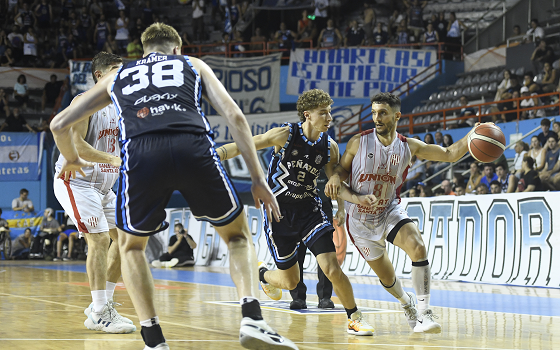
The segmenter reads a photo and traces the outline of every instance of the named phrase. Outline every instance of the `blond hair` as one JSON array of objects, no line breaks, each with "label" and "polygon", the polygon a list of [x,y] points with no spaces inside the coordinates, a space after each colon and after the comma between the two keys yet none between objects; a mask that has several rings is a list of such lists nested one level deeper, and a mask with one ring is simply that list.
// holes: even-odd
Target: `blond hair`
[{"label": "blond hair", "polygon": [[176,47],[182,47],[182,40],[177,31],[172,27],[168,25],[161,23],[153,23],[143,32],[141,36],[141,41],[145,51],[147,47],[148,48],[160,48],[166,51],[172,51]]},{"label": "blond hair", "polygon": [[313,110],[320,107],[324,107],[332,105],[334,102],[331,98],[329,94],[322,90],[318,89],[313,89],[304,92],[298,99],[296,107],[301,121],[305,122],[306,119],[303,112]]}]

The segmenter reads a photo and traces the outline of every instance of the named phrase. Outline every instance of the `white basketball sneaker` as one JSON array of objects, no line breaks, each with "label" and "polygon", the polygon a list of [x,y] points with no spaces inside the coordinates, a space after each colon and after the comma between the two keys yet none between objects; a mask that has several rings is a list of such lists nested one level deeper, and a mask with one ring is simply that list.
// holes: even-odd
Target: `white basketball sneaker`
[{"label": "white basketball sneaker", "polygon": [[404,311],[404,313],[409,324],[412,329],[413,330],[414,330],[417,324],[417,318],[418,314],[416,306],[415,296],[412,292],[407,292],[410,298],[410,303],[403,305],[404,304],[400,304]]},{"label": "white basketball sneaker", "polygon": [[347,332],[350,334],[360,336],[372,336],[374,332],[374,328],[364,319],[360,309],[352,314],[350,319],[348,319],[348,325]]},{"label": "white basketball sneaker", "polygon": [[[271,299],[276,300],[280,300],[282,297],[282,289],[273,286],[267,283],[260,281],[261,286],[266,295],[270,297]],[[258,264],[259,272],[263,269],[267,270],[266,265],[262,260]]]},{"label": "white basketball sneaker", "polygon": [[434,318],[438,318],[433,313],[431,309],[425,309],[422,313],[418,315],[417,322],[416,326],[414,328],[414,332],[433,333],[441,333],[441,325],[434,321]]},{"label": "white basketball sneaker", "polygon": [[[115,308],[115,306],[121,306],[121,304],[111,301],[107,302],[109,303],[113,310],[112,311],[117,319],[121,321],[129,324],[133,324],[133,321],[119,314]],[[84,310],[84,313],[87,317],[93,310],[93,302]]]},{"label": "white basketball sneaker", "polygon": [[240,343],[244,348],[258,350],[262,349],[279,350],[288,350],[286,349],[298,350],[298,347],[290,340],[281,336],[277,333],[263,320],[254,320],[248,317],[244,317],[241,322],[239,337]]},{"label": "white basketball sneaker", "polygon": [[120,321],[114,314],[114,309],[107,303],[103,308],[101,312],[92,311],[88,316],[84,323],[87,328],[91,330],[102,331],[109,333],[130,333],[136,331],[136,326]]},{"label": "white basketball sneaker", "polygon": [[152,266],[156,268],[164,268],[168,267],[171,268],[177,265],[179,261],[177,258],[173,258],[169,261],[164,261],[156,260],[152,261]]},{"label": "white basketball sneaker", "polygon": [[154,347],[149,347],[147,344],[143,350],[170,350],[170,349],[167,343],[161,343]]}]

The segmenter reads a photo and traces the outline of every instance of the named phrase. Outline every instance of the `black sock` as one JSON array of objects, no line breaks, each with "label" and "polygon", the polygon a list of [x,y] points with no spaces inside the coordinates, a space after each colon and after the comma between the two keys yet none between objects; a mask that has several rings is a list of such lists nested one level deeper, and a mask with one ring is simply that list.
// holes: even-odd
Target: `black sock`
[{"label": "black sock", "polygon": [[247,302],[243,304],[242,305],[242,316],[244,317],[248,317],[254,320],[263,320],[263,319],[259,302],[256,300],[252,300],[251,302]]},{"label": "black sock", "polygon": [[264,267],[261,267],[259,270],[259,280],[264,283],[267,283],[264,277],[265,272],[269,270]]},{"label": "black sock", "polygon": [[356,305],[354,308],[350,309],[345,309],[348,316],[348,319],[350,319],[352,314],[357,311],[358,311],[358,309]]},{"label": "black sock", "polygon": [[146,327],[142,326],[141,330],[141,334],[144,341],[146,345],[153,348],[160,344],[165,342],[165,339],[163,335],[162,330],[159,324],[150,327]]}]

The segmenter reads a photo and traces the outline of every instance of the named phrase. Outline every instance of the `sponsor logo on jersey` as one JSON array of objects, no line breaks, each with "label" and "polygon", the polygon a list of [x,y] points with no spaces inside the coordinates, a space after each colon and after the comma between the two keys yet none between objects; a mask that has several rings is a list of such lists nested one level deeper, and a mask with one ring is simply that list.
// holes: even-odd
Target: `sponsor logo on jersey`
[{"label": "sponsor logo on jersey", "polygon": [[179,104],[175,103],[171,106],[167,105],[169,104],[164,104],[157,107],[150,107],[150,112],[151,112],[153,116],[161,115],[168,110],[182,111],[186,111],[186,109],[181,107]]},{"label": "sponsor logo on jersey", "polygon": [[392,184],[396,184],[396,176],[392,176],[388,174],[360,174],[360,176],[357,182],[375,181],[388,182]]},{"label": "sponsor logo on jersey", "polygon": [[101,173],[119,173],[119,168],[114,166],[110,164],[103,163],[99,163],[98,165]]},{"label": "sponsor logo on jersey", "polygon": [[150,112],[150,110],[146,107],[143,108],[137,111],[137,117],[142,119],[148,116]]},{"label": "sponsor logo on jersey", "polygon": [[315,159],[316,164],[320,164],[322,160],[322,156],[321,155],[317,155]]},{"label": "sponsor logo on jersey", "polygon": [[287,162],[288,166],[289,169],[291,163],[291,167],[296,168],[300,168],[306,170],[312,174],[316,176],[320,175],[319,174],[319,170],[310,165],[306,163],[305,164],[303,160],[296,160],[298,161],[293,161]]},{"label": "sponsor logo on jersey", "polygon": [[399,164],[401,159],[400,155],[396,154],[392,154],[394,155],[391,155],[390,159],[390,163],[393,165],[397,165]]},{"label": "sponsor logo on jersey", "polygon": [[161,95],[159,94],[154,94],[150,96],[144,96],[136,100],[135,105],[137,105],[141,103],[146,103],[152,101],[158,102],[162,100],[171,100],[175,99],[178,95],[179,94],[175,94],[165,93]]},{"label": "sponsor logo on jersey", "polygon": [[293,155],[291,156],[297,156],[298,155],[298,151],[297,150],[293,150],[291,154]]},{"label": "sponsor logo on jersey", "polygon": [[106,136],[115,136],[115,137],[119,136],[119,129],[117,126],[116,128],[110,129],[104,129],[100,131],[99,132],[97,139],[98,140]]},{"label": "sponsor logo on jersey", "polygon": [[374,154],[372,153],[368,153],[367,156],[370,160],[371,159],[374,157]]}]

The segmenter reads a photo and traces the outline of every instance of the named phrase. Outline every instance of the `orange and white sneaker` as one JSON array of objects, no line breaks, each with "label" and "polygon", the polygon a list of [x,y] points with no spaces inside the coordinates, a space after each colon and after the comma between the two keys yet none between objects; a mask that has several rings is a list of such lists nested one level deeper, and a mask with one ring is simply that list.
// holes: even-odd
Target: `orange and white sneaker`
[{"label": "orange and white sneaker", "polygon": [[[266,295],[273,300],[280,300],[282,297],[282,289],[273,286],[267,283],[260,281],[261,286]],[[263,261],[259,261],[258,266],[259,272],[259,274],[261,270],[267,270],[266,265]]]},{"label": "orange and white sneaker", "polygon": [[352,314],[350,319],[348,319],[348,326],[347,333],[360,336],[373,336],[374,329],[363,317],[361,311],[358,310]]}]

